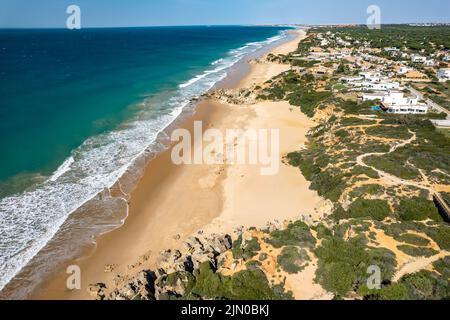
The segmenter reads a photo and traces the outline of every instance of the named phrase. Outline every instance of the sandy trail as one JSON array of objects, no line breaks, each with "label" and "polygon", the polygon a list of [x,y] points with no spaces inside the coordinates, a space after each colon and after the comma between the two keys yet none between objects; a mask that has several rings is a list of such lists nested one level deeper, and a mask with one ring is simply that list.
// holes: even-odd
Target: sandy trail
[{"label": "sandy trail", "polygon": [[429,268],[433,263],[449,255],[449,253],[444,251],[437,255],[427,258],[421,257],[423,258],[417,258],[403,265],[400,269],[394,276],[392,280],[393,282],[397,282],[404,276],[408,274],[413,274],[425,269]]},{"label": "sandy trail", "polygon": [[423,183],[415,182],[410,180],[406,180],[390,174],[374,167],[367,165],[364,161],[364,159],[373,156],[381,156],[389,154],[394,152],[398,149],[408,145],[415,141],[416,141],[417,137],[415,132],[409,131],[409,133],[413,135],[411,138],[395,145],[391,148],[389,152],[385,153],[368,153],[361,155],[357,157],[356,161],[358,165],[372,169],[377,172],[380,177],[391,185],[400,185],[411,186],[430,191],[432,194],[435,191],[427,185],[426,181]]}]

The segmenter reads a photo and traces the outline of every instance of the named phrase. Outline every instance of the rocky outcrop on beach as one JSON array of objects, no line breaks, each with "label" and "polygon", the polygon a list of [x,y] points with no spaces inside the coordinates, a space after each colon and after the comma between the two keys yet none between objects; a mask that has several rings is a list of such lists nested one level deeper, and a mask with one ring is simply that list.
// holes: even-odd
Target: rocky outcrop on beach
[{"label": "rocky outcrop on beach", "polygon": [[[117,288],[112,291],[107,297],[108,300],[155,300],[154,291],[155,293],[154,284],[156,277],[155,273],[151,271],[142,271],[135,276],[131,279],[123,283]],[[120,283],[120,277],[118,282]],[[117,277],[116,282],[117,284]]]},{"label": "rocky outcrop on beach", "polygon": [[251,105],[257,103],[258,92],[259,88],[255,88],[251,89],[219,89],[212,91],[206,95],[206,98],[210,98],[225,103],[235,105]]},{"label": "rocky outcrop on beach", "polygon": [[[252,228],[247,230],[237,229],[231,234],[216,234],[204,235],[200,232],[188,238],[177,250],[166,250],[160,253],[160,260],[155,271],[144,270],[132,277],[116,275],[109,289],[105,283],[91,284],[88,289],[91,297],[97,300],[162,300],[186,298],[191,299],[198,299],[215,297],[232,298],[231,294],[237,294],[236,299],[250,297],[255,299],[262,298],[290,298],[289,294],[285,293],[282,283],[270,284],[266,274],[261,268],[259,260],[268,262],[276,260],[276,256],[260,251],[261,247],[258,241],[263,241],[264,236],[284,228],[286,224],[275,221],[267,224],[263,231]],[[222,287],[210,287],[214,283],[219,283]],[[231,290],[234,285],[240,288]],[[254,235],[259,234],[260,239]]]},{"label": "rocky outcrop on beach", "polygon": [[216,258],[222,253],[230,249],[231,249],[232,243],[231,236],[227,235],[222,236],[214,234],[206,238],[194,237],[190,237],[183,245],[183,249],[173,251],[169,250],[162,253],[163,259],[158,270],[159,275],[168,274],[179,271],[192,271],[199,268],[200,264],[207,262],[211,263],[214,266],[216,266]]},{"label": "rocky outcrop on beach", "polygon": [[[166,300],[185,299],[254,300],[307,299],[316,298],[385,299],[384,292],[389,289],[393,277],[401,266],[397,263],[395,253],[391,251],[390,243],[395,239],[386,242],[371,230],[382,223],[372,223],[366,220],[350,220],[336,224],[329,220],[327,224],[316,221],[312,215],[305,214],[295,221],[276,221],[269,223],[263,228],[236,229],[233,233],[204,235],[200,232],[190,237],[177,249],[166,250],[160,253],[160,260],[155,271],[144,270],[131,277],[116,275],[112,284],[97,283],[89,286],[88,290],[91,297],[98,300]],[[392,285],[408,288],[414,285],[415,277],[428,282],[436,289],[435,297],[445,297],[444,276],[448,271],[448,257],[445,252],[433,257],[433,265],[438,272],[424,272],[404,276]],[[367,291],[359,277],[365,274],[368,265],[375,262],[386,272],[382,281],[386,284],[379,293]],[[345,291],[341,289],[340,280],[348,275],[352,277],[346,284]],[[299,279],[310,279],[299,287]],[[398,231],[385,229],[390,235]],[[436,240],[441,241],[435,234],[429,234]],[[309,286],[307,293],[304,286]],[[324,209],[329,204],[324,203]],[[335,269],[328,269],[328,265]],[[391,228],[390,224],[385,228]]]},{"label": "rocky outcrop on beach", "polygon": [[[232,248],[232,239],[230,235],[223,235],[213,234],[204,238],[199,235],[188,238],[179,250],[167,250],[160,253],[161,259],[156,272],[145,270],[130,279],[119,275],[114,278],[114,287],[110,293],[106,295],[107,289],[104,283],[93,284],[88,287],[88,291],[90,296],[98,300],[152,300],[167,297],[167,291],[173,295],[182,296],[185,292],[182,275],[185,274],[191,274],[203,264],[208,263],[216,270],[220,263],[218,257],[225,252]],[[173,283],[167,280],[168,276],[175,274],[181,277]]]}]

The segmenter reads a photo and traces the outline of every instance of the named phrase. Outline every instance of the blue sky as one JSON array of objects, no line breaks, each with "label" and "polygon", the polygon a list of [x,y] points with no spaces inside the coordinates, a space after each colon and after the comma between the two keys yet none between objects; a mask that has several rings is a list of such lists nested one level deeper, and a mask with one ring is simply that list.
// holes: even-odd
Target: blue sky
[{"label": "blue sky", "polygon": [[227,24],[258,24],[281,23],[319,24],[348,23],[365,23],[367,17],[366,10],[369,5],[375,4],[380,6],[382,14],[382,23],[427,22],[450,22],[450,0],[301,0],[0,0],[0,27],[65,27],[67,15],[66,10],[68,5],[75,4],[81,7],[82,27],[114,27],[164,25],[204,25]]}]

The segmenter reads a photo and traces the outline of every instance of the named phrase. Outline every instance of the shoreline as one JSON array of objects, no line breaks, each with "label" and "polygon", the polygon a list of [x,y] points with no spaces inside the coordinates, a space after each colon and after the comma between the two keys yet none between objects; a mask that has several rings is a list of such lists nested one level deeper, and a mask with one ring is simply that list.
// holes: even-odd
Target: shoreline
[{"label": "shoreline", "polygon": [[[226,165],[214,166],[174,166],[170,160],[171,147],[158,155],[148,163],[135,189],[131,193],[129,204],[129,213],[123,225],[98,237],[96,246],[88,256],[68,264],[78,264],[82,271],[82,290],[71,292],[64,289],[67,275],[62,272],[39,288],[30,298],[35,299],[89,299],[86,288],[89,284],[99,282],[112,283],[115,274],[134,274],[143,269],[152,268],[156,265],[160,250],[177,247],[184,239],[202,229],[213,231],[224,226],[223,222],[228,219],[232,222],[236,206],[230,206],[234,186],[233,181],[239,180],[236,175],[239,170],[247,172],[250,177],[245,179],[249,184],[262,182],[255,176],[256,168],[234,168]],[[202,120],[209,127],[224,128],[235,125],[240,119],[240,125],[262,127],[269,125],[275,112],[281,123],[289,121],[286,116],[292,117],[292,112],[287,103],[268,103],[268,107],[260,105],[240,108],[209,100],[205,100],[198,103],[194,114],[182,121],[181,127],[192,131],[193,121]],[[262,64],[250,64],[250,72],[239,81],[238,88],[247,87],[254,83],[261,83],[289,69],[289,66],[270,63]],[[283,177],[279,179],[278,184],[291,176],[293,182],[289,187],[295,192],[296,183],[299,188],[309,185],[298,170],[283,165]],[[276,47],[270,52],[285,53],[295,50],[303,36],[299,34],[295,39]],[[301,210],[285,199],[290,196],[273,202],[283,202],[291,211],[284,216],[279,216],[280,219],[297,217],[299,213],[292,210]],[[293,151],[298,141],[283,142],[284,138],[282,133],[282,152]],[[313,124],[310,119],[303,119],[302,135],[306,133]],[[242,222],[250,224],[252,219],[247,216],[249,221],[239,221],[226,224],[226,228],[235,228]],[[317,197],[309,205],[311,210],[321,199]],[[297,124],[291,124],[287,131],[290,136]],[[105,265],[113,266],[113,272],[105,272]],[[299,205],[304,204],[306,199],[299,198]],[[262,220],[271,216],[259,215]],[[247,184],[241,184],[241,189],[245,190]],[[253,196],[258,196],[258,192],[252,192]],[[183,192],[189,188],[189,193]],[[315,196],[310,194],[306,198]],[[274,182],[268,180],[270,185]],[[249,200],[246,205],[253,202]]]}]

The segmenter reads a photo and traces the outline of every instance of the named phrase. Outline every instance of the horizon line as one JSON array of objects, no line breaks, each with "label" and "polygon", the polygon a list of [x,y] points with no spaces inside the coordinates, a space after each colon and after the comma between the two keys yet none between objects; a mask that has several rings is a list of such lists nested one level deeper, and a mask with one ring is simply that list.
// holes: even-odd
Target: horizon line
[{"label": "horizon line", "polygon": [[[153,25],[131,26],[93,26],[83,27],[77,30],[86,29],[109,29],[154,28],[161,28],[168,27],[166,28],[187,27],[234,27],[238,26],[247,27],[306,27],[329,26],[364,26],[364,23],[332,23],[312,24],[290,23],[274,23],[272,24],[197,24],[175,25]],[[66,30],[66,27],[53,26],[45,27],[36,27],[26,26],[24,27],[0,27],[0,30],[28,30],[32,29],[41,30]],[[399,25],[450,25],[450,21],[448,22],[409,22],[387,23],[380,24],[382,25],[380,26]]]}]

